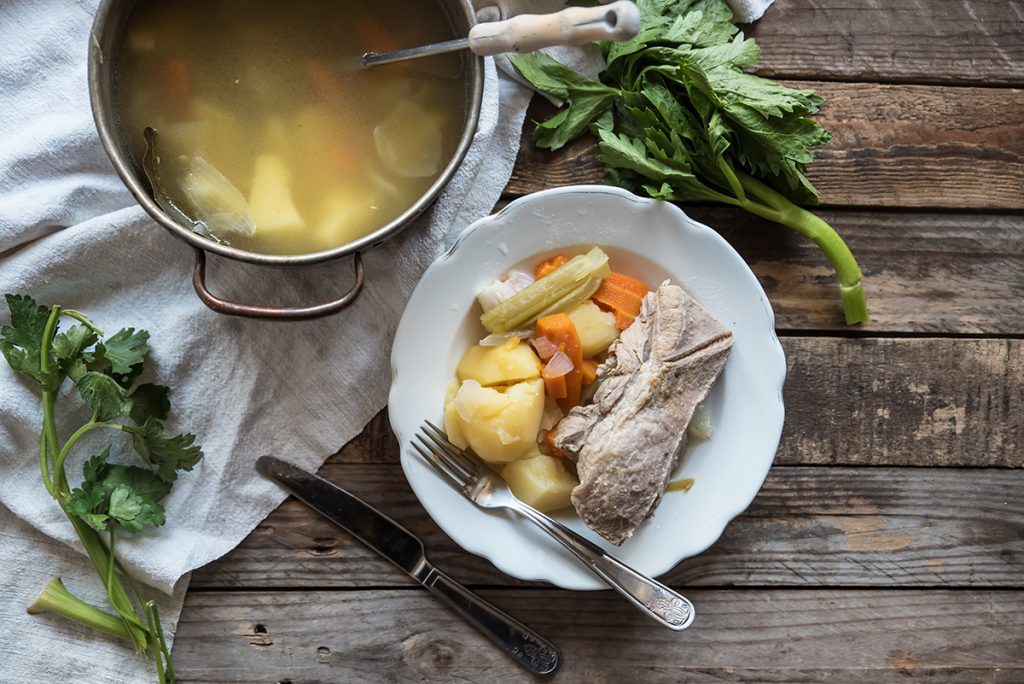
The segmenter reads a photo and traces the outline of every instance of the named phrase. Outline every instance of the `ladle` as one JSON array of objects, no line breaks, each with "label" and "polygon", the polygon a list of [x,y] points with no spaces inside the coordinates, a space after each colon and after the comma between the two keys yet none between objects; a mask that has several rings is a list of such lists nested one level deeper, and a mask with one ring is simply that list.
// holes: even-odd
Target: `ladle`
[{"label": "ladle", "polygon": [[530,52],[541,48],[562,45],[576,46],[599,40],[616,41],[629,40],[637,34],[640,24],[640,14],[636,5],[629,0],[619,0],[610,4],[596,7],[571,7],[555,13],[542,15],[523,14],[501,21],[479,23],[472,27],[467,37],[429,45],[382,53],[368,52],[362,56],[362,65],[366,68],[467,49],[480,56],[488,56],[511,52],[519,53]]}]

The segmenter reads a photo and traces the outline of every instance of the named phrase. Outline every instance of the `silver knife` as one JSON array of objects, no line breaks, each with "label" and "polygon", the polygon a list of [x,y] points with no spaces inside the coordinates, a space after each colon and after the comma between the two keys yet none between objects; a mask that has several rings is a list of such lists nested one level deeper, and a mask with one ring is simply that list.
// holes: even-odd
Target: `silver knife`
[{"label": "silver knife", "polygon": [[422,541],[392,519],[332,482],[273,457],[263,456],[256,461],[256,471],[276,482],[299,499],[377,552],[426,588],[532,673],[543,676],[552,675],[560,664],[560,653],[554,645],[525,626],[437,569],[428,561]]}]

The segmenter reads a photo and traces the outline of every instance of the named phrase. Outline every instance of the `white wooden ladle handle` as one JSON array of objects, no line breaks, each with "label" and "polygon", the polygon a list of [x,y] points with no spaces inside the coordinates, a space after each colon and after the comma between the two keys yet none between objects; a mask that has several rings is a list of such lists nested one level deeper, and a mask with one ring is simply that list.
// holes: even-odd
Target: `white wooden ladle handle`
[{"label": "white wooden ladle handle", "polygon": [[614,41],[629,40],[637,34],[640,24],[640,14],[636,5],[628,0],[619,0],[610,4],[596,7],[571,7],[556,13],[541,15],[524,14],[502,21],[477,24],[469,31],[469,48],[477,55],[488,56],[509,52],[524,53],[547,47],[562,45],[576,46],[599,40]]}]

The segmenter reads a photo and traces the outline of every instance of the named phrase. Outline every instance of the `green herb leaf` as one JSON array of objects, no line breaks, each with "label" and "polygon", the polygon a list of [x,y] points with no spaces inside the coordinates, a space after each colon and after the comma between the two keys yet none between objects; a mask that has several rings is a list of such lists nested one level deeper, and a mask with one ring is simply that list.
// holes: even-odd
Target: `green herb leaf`
[{"label": "green herb leaf", "polygon": [[100,420],[110,420],[125,414],[128,408],[126,390],[108,375],[93,371],[87,371],[76,382],[81,396],[97,413]]},{"label": "green herb leaf", "polygon": [[169,389],[165,386],[149,383],[137,386],[128,396],[128,414],[136,424],[142,425],[151,418],[162,421],[168,417],[170,407],[169,398]]},{"label": "green herb leaf", "polygon": [[608,182],[658,199],[716,201],[738,206],[764,218],[781,222],[811,238],[821,247],[836,270],[848,322],[867,322],[860,270],[848,248],[831,227],[796,204],[817,204],[819,194],[804,174],[814,148],[830,140],[830,135],[811,118],[823,101],[810,90],[791,88],[744,71],[759,60],[759,47],[737,30],[725,0],[636,0],[641,13],[641,29],[632,41],[601,44],[607,65],[596,82],[581,75],[545,55],[527,55],[511,58],[519,73],[538,90],[563,100],[564,108],[535,128],[536,145],[556,150],[589,130],[598,135],[597,157],[605,164]]},{"label": "green herb leaf", "polygon": [[165,437],[163,426],[155,419],[149,418],[139,427],[125,429],[132,434],[133,446],[142,458],[155,469],[156,473],[164,482],[171,483],[176,479],[178,470],[190,471],[202,457],[201,447],[194,444],[195,435],[186,433],[170,437]]},{"label": "green herb leaf", "polygon": [[93,346],[98,340],[98,336],[89,327],[82,325],[76,325],[66,331],[55,336],[52,345],[60,372],[65,376],[75,376],[71,379],[77,383],[87,371],[83,355],[89,347]]},{"label": "green herb leaf", "polygon": [[41,384],[46,385],[52,383],[53,378],[45,378],[40,370],[40,357],[43,333],[51,311],[46,307],[37,305],[33,298],[23,295],[6,294],[5,297],[11,316],[10,324],[0,327],[0,350],[13,371],[28,375]]},{"label": "green herb leaf", "polygon": [[100,531],[107,529],[111,522],[116,522],[129,532],[140,532],[146,525],[159,526],[165,522],[165,512],[159,501],[170,491],[171,485],[160,479],[158,475],[144,468],[107,463],[109,447],[104,452],[87,460],[83,468],[84,479],[81,486],[72,490],[66,504],[69,513],[80,517],[93,528]]},{"label": "green herb leaf", "polygon": [[536,130],[536,139],[538,146],[554,150],[559,149],[567,143],[583,134],[593,122],[609,110],[620,91],[578,74],[541,51],[509,57],[515,67],[536,89],[567,102],[566,108],[547,121],[539,124]]},{"label": "green herb leaf", "polygon": [[130,374],[135,367],[143,363],[145,356],[151,349],[148,343],[149,333],[143,329],[137,331],[133,328],[126,328],[105,339],[102,344],[102,356],[110,364],[110,368],[113,374],[120,375]]}]

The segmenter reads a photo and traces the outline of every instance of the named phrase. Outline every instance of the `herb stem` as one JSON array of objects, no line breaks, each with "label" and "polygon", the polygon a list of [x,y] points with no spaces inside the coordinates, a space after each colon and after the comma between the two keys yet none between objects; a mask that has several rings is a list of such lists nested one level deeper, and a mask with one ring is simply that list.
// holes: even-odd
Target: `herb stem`
[{"label": "herb stem", "polygon": [[759,180],[740,172],[737,175],[749,193],[765,204],[748,200],[740,204],[744,209],[764,218],[787,226],[810,238],[823,252],[836,272],[847,324],[870,322],[862,281],[862,273],[851,251],[836,231],[820,217],[791,202],[785,197]]},{"label": "herb stem", "polygon": [[47,584],[30,606],[26,609],[29,614],[36,614],[48,612],[60,615],[75,622],[101,631],[115,637],[131,641],[132,639],[127,628],[121,619],[83,601],[68,590],[59,578],[54,577]]},{"label": "herb stem", "polygon": [[56,498],[55,490],[52,481],[49,469],[48,449],[45,429],[40,431],[40,466],[43,483],[50,495]]},{"label": "herb stem", "polygon": [[[176,677],[171,660],[170,652],[167,646],[160,620],[158,608],[154,601],[148,601],[145,605],[145,611],[152,616],[151,625],[151,632],[154,636],[153,637],[159,647],[159,652],[157,655],[157,660],[162,655],[166,671],[168,681],[172,682],[176,681]],[[157,653],[156,648],[153,653]]]},{"label": "herb stem", "polygon": [[59,451],[54,462],[54,473],[58,495],[65,498],[69,493],[67,484],[66,473],[63,468],[66,459],[75,443],[88,432],[96,428],[106,428],[120,431],[124,431],[124,426],[116,423],[106,422],[99,422],[91,420],[75,431]]},{"label": "herb stem", "polygon": [[[122,621],[131,637],[132,642],[137,652],[145,653],[148,647],[147,640],[147,631],[145,627],[134,615],[134,607],[122,583],[115,579],[107,588],[108,600],[120,616]],[[113,562],[108,553],[97,532],[79,517],[68,514],[67,516],[75,529],[93,564],[101,578],[107,578],[108,564]],[[131,617],[127,614],[131,610]]]},{"label": "herb stem", "polygon": [[102,337],[106,334],[82,313],[76,310],[70,309],[66,309],[61,312],[64,315],[77,320],[99,336]]},{"label": "herb stem", "polygon": [[[43,427],[45,450],[44,454],[48,459],[50,455],[55,456],[59,440],[56,427],[55,410],[56,387],[50,387],[51,383],[43,381],[42,385]],[[45,380],[50,371],[51,356],[51,348],[61,310],[60,306],[54,305],[45,325],[40,348],[40,370]],[[54,480],[57,475],[54,471]]]}]

